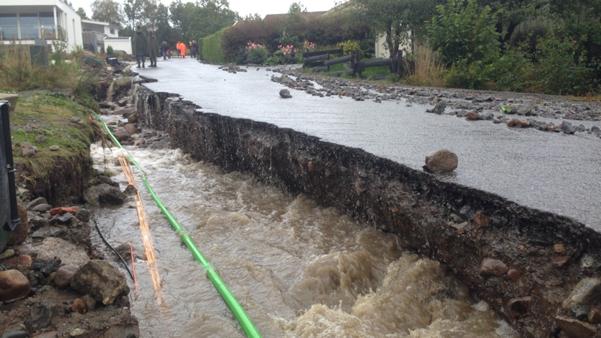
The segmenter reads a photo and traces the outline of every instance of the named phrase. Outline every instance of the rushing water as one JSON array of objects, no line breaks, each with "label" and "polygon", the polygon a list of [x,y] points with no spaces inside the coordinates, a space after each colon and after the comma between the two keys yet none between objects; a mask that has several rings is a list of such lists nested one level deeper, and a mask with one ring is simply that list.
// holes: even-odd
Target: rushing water
[{"label": "rushing water", "polygon": [[[404,252],[393,236],[358,223],[334,210],[320,207],[304,196],[291,196],[241,173],[224,173],[213,166],[193,161],[178,150],[130,148],[131,152],[141,163],[155,189],[220,273],[265,337],[494,337],[511,335],[507,324],[499,320],[484,302],[475,303],[468,295],[468,291],[437,262]],[[224,304],[197,264],[144,192],[142,195],[156,247],[164,304],[157,305],[146,264],[140,259],[136,264],[139,292],[132,292],[132,310],[139,319],[143,337],[241,337],[241,332]],[[129,207],[100,210],[99,224],[113,245],[129,242],[140,248],[141,242],[133,201]],[[127,182],[116,162],[116,152],[94,145],[92,151],[97,169],[112,172],[122,185]]]}]

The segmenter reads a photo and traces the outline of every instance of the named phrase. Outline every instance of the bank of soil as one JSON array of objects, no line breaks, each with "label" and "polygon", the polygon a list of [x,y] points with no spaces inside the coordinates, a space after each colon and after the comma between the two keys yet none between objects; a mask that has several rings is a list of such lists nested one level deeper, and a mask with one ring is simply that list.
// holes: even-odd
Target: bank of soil
[{"label": "bank of soil", "polygon": [[451,115],[471,121],[486,120],[504,127],[517,128],[533,128],[545,132],[561,132],[566,134],[587,133],[601,138],[601,129],[599,123],[588,123],[601,121],[601,101],[574,100],[570,98],[550,95],[507,92],[481,91],[461,89],[418,87],[352,79],[346,79],[305,72],[301,69],[280,68],[273,71],[281,72],[281,76],[273,76],[272,80],[294,89],[302,90],[314,96],[343,96],[350,97],[358,101],[370,100],[377,102],[396,100],[411,103],[428,104],[435,106],[429,113]]},{"label": "bank of soil", "polygon": [[401,246],[446,264],[470,289],[476,296],[486,301],[524,336],[540,337],[553,335],[568,337],[594,336],[599,334],[601,287],[601,234],[572,219],[522,206],[496,195],[453,183],[440,181],[434,176],[373,155],[361,150],[322,141],[318,138],[265,123],[202,112],[198,106],[169,93],[156,93],[139,86],[135,96],[137,109],[144,124],[168,132],[173,145],[190,154],[195,159],[214,163],[228,171],[249,172],[266,182],[277,185],[294,194],[303,193],[324,206],[333,206],[363,222],[398,235]]},{"label": "bank of soil", "polygon": [[114,257],[108,256],[103,248],[95,247],[91,240],[95,217],[90,211],[92,206],[100,204],[120,204],[127,198],[104,173],[93,172],[89,146],[99,134],[98,127],[91,117],[91,109],[62,94],[46,92],[20,93],[16,109],[11,118],[21,224],[13,234],[8,247],[0,255],[0,333],[9,337],[139,337],[138,320],[131,315],[129,307],[129,287],[124,273],[113,264]]}]

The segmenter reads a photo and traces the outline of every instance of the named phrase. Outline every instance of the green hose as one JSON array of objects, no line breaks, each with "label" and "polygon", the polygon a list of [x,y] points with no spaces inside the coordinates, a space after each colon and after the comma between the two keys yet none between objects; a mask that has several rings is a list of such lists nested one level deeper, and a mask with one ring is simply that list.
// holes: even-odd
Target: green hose
[{"label": "green hose", "polygon": [[207,276],[226,304],[238,322],[247,337],[260,338],[261,336],[259,332],[240,304],[224,282],[208,261],[203,255],[189,235],[184,230],[173,214],[167,209],[148,181],[147,176],[137,161],[123,147],[105,122],[94,112],[95,118],[101,123],[105,131],[116,145],[125,152],[128,160],[134,167],[140,171],[143,184],[155,203],[167,220],[175,232],[180,236],[181,240],[191,252],[196,261],[200,263],[206,272]]}]

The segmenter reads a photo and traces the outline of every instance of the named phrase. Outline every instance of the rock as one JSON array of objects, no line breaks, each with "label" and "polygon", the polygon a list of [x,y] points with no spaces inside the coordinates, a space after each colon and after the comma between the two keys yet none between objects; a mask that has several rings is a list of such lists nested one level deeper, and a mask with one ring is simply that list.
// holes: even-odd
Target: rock
[{"label": "rock", "polygon": [[49,211],[52,207],[51,205],[47,204],[41,204],[32,208],[31,211],[33,211],[43,213]]},{"label": "rock", "polygon": [[494,118],[494,114],[489,112],[488,113],[484,113],[480,114],[480,119],[483,120],[493,120]]},{"label": "rock", "polygon": [[595,306],[591,308],[588,314],[588,321],[593,324],[597,324],[601,323],[601,308]]},{"label": "rock", "polygon": [[93,205],[119,205],[123,204],[127,196],[121,192],[118,187],[117,187],[104,183],[101,184],[97,185],[90,188],[86,191],[85,196],[87,202]]},{"label": "rock", "polygon": [[31,289],[30,283],[26,276],[18,270],[10,269],[12,270],[0,271],[0,301],[6,302],[22,298],[28,295]]},{"label": "rock", "polygon": [[19,217],[19,223],[13,231],[9,237],[8,245],[18,245],[22,243],[27,239],[31,226],[28,219],[28,214],[26,209],[19,203],[17,203],[17,209]]},{"label": "rock", "polygon": [[94,298],[87,294],[82,297],[82,298],[84,301],[88,310],[89,311],[94,310],[96,307],[97,302]]},{"label": "rock", "polygon": [[87,313],[88,311],[86,303],[82,298],[75,298],[71,304],[71,310],[78,313],[83,314]]},{"label": "rock", "polygon": [[592,337],[596,334],[596,327],[588,323],[583,322],[579,320],[563,316],[556,316],[555,318],[559,326],[564,333],[569,337],[577,338]]},{"label": "rock", "polygon": [[490,217],[489,217],[481,211],[479,211],[475,213],[472,219],[473,223],[480,227],[485,227],[489,225],[490,223]]},{"label": "rock", "polygon": [[446,109],[447,106],[445,102],[443,101],[441,101],[437,103],[436,104],[432,109],[425,111],[427,112],[440,115],[444,113]]},{"label": "rock", "polygon": [[595,135],[599,137],[601,137],[601,128],[598,127],[598,126],[595,126],[591,127],[591,133],[593,133]]},{"label": "rock", "polygon": [[56,145],[53,145],[49,147],[49,150],[54,151],[58,151],[60,150],[60,146]]},{"label": "rock", "polygon": [[[130,249],[130,244],[128,243],[123,243],[118,246],[117,246],[115,250],[126,260],[128,261],[129,260],[131,256]],[[146,256],[145,252],[143,248],[134,246],[133,249],[137,259],[146,260]]]},{"label": "rock", "polygon": [[21,155],[24,157],[34,157],[38,150],[37,147],[36,147],[26,142],[21,144]]},{"label": "rock", "polygon": [[4,260],[0,262],[0,264],[1,264],[11,269],[27,269],[31,268],[32,264],[32,257],[28,255],[18,255],[20,256],[15,256]]},{"label": "rock", "polygon": [[471,111],[466,114],[466,120],[471,121],[475,121],[480,120],[480,116],[478,112],[474,111]]},{"label": "rock", "polygon": [[8,331],[9,330],[5,331],[1,337],[2,338],[28,338],[30,337],[27,331],[19,330],[12,330]]},{"label": "rock", "polygon": [[114,130],[114,134],[116,138],[120,141],[126,141],[130,139],[130,135],[128,131],[123,127],[119,127]]},{"label": "rock", "polygon": [[14,249],[10,248],[8,249],[7,249],[3,252],[0,255],[0,260],[1,260],[13,257],[16,254]]},{"label": "rock", "polygon": [[89,294],[97,300],[101,302],[105,305],[113,304],[116,299],[121,296],[130,293],[124,276],[118,269],[106,261],[100,260],[92,260],[78,270],[75,274],[71,282],[71,287],[80,292]]},{"label": "rock", "polygon": [[66,213],[64,214],[55,216],[51,221],[51,223],[67,224],[71,224],[71,223],[75,218],[76,217],[72,214],[70,213]]},{"label": "rock", "polygon": [[77,267],[70,265],[61,267],[56,271],[52,274],[51,279],[54,285],[60,288],[65,288],[69,286],[72,279],[77,270]]},{"label": "rock", "polygon": [[129,135],[132,135],[138,133],[138,129],[136,125],[137,124],[132,123],[128,123],[124,125],[125,130],[127,131]]},{"label": "rock", "polygon": [[529,311],[532,298],[528,296],[528,297],[515,298],[510,300],[507,305],[510,314],[514,319],[526,315]]},{"label": "rock", "polygon": [[46,331],[48,332],[39,333],[41,334],[37,334],[32,338],[57,338],[58,336],[58,332],[56,331]]},{"label": "rock", "polygon": [[287,89],[281,89],[279,93],[280,97],[286,99],[292,98],[292,96],[289,90]]},{"label": "rock", "polygon": [[529,122],[525,120],[516,119],[512,119],[506,123],[509,128],[527,128],[530,126]]},{"label": "rock", "polygon": [[569,122],[565,121],[563,121],[560,126],[560,129],[563,133],[568,134],[576,134],[574,133],[578,130]]},{"label": "rock", "polygon": [[48,204],[47,200],[43,197],[39,197],[29,202],[26,206],[27,209],[30,210],[39,205],[44,204]]},{"label": "rock", "polygon": [[575,307],[581,305],[591,305],[595,302],[601,299],[601,278],[596,278],[588,277],[581,280],[574,288],[568,297],[563,301],[562,305],[564,309],[570,310]]},{"label": "rock", "polygon": [[85,335],[87,333],[84,329],[78,328],[74,328],[76,329],[71,330],[69,334],[70,337],[76,337]]},{"label": "rock", "polygon": [[520,271],[516,269],[509,269],[507,272],[507,276],[511,281],[516,282],[521,276],[522,275]]},{"label": "rock", "polygon": [[556,254],[560,254],[562,255],[566,253],[566,249],[565,244],[561,243],[557,243],[553,245],[553,250]]},{"label": "rock", "polygon": [[84,208],[80,208],[77,212],[75,216],[77,219],[83,222],[89,222],[91,216],[90,212],[86,209]]},{"label": "rock", "polygon": [[481,275],[490,276],[501,276],[505,275],[508,271],[507,265],[503,262],[497,259],[486,258],[481,262],[480,273]]},{"label": "rock", "polygon": [[442,149],[426,157],[425,162],[423,169],[429,172],[436,173],[448,173],[453,171],[457,168],[458,164],[458,159],[457,155],[450,151],[445,149]]},{"label": "rock", "polygon": [[30,328],[35,331],[48,327],[52,321],[53,313],[52,309],[44,303],[39,303],[30,308],[29,318],[26,321],[26,325]]},{"label": "rock", "polygon": [[33,252],[37,254],[37,260],[46,261],[51,261],[55,258],[58,258],[63,265],[78,268],[88,262],[89,258],[84,248],[78,246],[61,238],[49,237],[43,240],[42,243],[33,248]]}]

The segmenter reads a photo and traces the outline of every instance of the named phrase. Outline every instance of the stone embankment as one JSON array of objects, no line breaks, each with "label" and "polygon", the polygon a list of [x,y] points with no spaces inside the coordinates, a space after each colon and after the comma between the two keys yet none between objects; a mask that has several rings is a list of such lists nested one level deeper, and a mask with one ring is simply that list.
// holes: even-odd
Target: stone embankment
[{"label": "stone embankment", "polygon": [[364,151],[322,141],[318,138],[265,123],[202,112],[200,107],[168,93],[155,93],[139,85],[134,94],[140,122],[149,127],[167,132],[173,146],[180,148],[196,159],[217,164],[226,170],[252,173],[263,181],[277,185],[294,194],[303,193],[325,206],[335,207],[362,221],[398,235],[401,246],[442,262],[472,290],[475,296],[486,301],[524,336],[544,337],[556,334],[575,337],[598,335],[600,331],[601,267],[601,234],[569,218],[521,206],[496,195],[440,180],[434,175],[409,168],[401,164],[375,156]]}]

